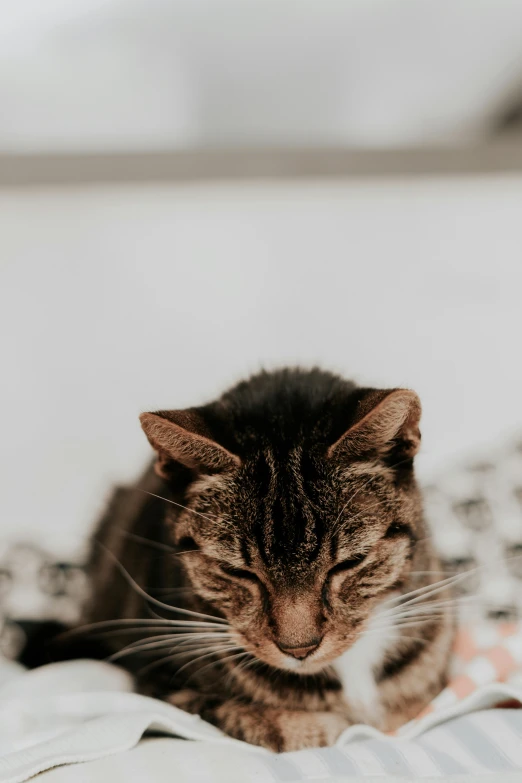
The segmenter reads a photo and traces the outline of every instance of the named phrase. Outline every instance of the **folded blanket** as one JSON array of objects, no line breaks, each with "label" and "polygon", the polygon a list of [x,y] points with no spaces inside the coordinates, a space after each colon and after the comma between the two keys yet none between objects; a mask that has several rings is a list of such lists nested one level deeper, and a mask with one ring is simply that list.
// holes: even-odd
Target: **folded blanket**
[{"label": "folded blanket", "polygon": [[[334,747],[277,755],[228,737],[213,726],[166,703],[134,693],[131,675],[108,663],[92,661],[75,661],[53,664],[29,672],[9,661],[0,666],[0,783],[18,783],[54,766],[95,759],[134,747],[146,731],[153,730],[195,741],[194,770],[201,761],[201,742],[206,749],[226,745],[228,750],[221,756],[230,765],[245,764],[245,780],[282,780],[326,779],[335,775],[355,776],[391,774],[418,778],[481,771],[522,770],[522,710],[485,710],[506,701],[522,702],[522,626],[513,625],[462,632],[457,639],[455,663],[458,671],[454,679],[422,715],[402,728],[395,737],[387,737],[367,726],[352,726],[344,732]],[[225,781],[225,768],[215,769],[209,783]]]}]

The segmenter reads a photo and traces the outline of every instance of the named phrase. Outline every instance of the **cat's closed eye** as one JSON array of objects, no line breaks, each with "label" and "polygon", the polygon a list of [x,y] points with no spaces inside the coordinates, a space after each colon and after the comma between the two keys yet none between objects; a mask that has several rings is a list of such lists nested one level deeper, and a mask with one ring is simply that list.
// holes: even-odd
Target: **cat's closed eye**
[{"label": "cat's closed eye", "polygon": [[259,582],[259,579],[255,573],[246,569],[238,568],[229,565],[225,563],[220,563],[219,566],[222,571],[227,575],[240,580],[255,583]]},{"label": "cat's closed eye", "polygon": [[346,572],[352,570],[360,564],[366,559],[367,555],[361,553],[349,559],[344,560],[340,562],[330,569],[329,573],[330,577],[336,574]]},{"label": "cat's closed eye", "polygon": [[178,546],[182,552],[186,552],[199,551],[200,548],[196,541],[190,536],[183,536],[178,542]]}]

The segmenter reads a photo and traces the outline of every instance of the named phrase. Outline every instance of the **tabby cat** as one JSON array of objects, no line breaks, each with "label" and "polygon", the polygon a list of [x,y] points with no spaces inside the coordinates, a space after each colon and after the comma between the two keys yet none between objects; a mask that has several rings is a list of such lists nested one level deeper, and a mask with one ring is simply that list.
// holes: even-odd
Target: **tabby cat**
[{"label": "tabby cat", "polygon": [[102,633],[114,659],[136,672],[139,689],[201,716],[234,737],[278,751],[332,744],[347,726],[362,721],[389,732],[413,717],[444,687],[455,628],[445,592],[430,587],[440,567],[424,522],[420,494],[414,477],[413,460],[420,444],[419,421],[421,409],[417,395],[411,390],[362,388],[322,370],[285,369],[261,373],[234,387],[213,403],[184,410],[167,410],[141,414],[142,427],[156,454],[156,461],[135,487],[118,489],[95,536],[90,565],[93,590],[83,621]]}]

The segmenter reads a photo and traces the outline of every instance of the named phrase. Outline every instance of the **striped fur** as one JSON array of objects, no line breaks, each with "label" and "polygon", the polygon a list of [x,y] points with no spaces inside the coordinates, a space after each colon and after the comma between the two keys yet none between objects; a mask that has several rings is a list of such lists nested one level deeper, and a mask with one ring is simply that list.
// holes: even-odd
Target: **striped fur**
[{"label": "striped fur", "polygon": [[[226,647],[195,660],[206,648],[173,658],[168,637],[158,656],[172,657],[139,679],[141,689],[203,716],[233,736],[280,751],[332,743],[346,726],[362,720],[390,731],[418,713],[444,685],[454,629],[449,612],[422,616],[413,629],[383,624],[389,601],[434,581],[430,575],[440,567],[427,535],[412,462],[419,443],[419,398],[412,391],[363,389],[323,371],[286,370],[260,374],[238,385],[214,403],[187,411],[164,411],[142,415],[142,425],[157,454],[157,464],[132,488],[122,489],[106,513],[96,537],[141,586],[175,606],[222,620],[207,633],[226,632]],[[95,546],[91,561],[93,592],[84,620],[90,622],[149,617],[150,604],[127,585],[114,562]],[[151,660],[145,648],[140,654],[122,660],[137,671]],[[109,639],[109,650],[120,649],[127,641],[116,634]],[[179,618],[179,613],[162,611],[161,616]]]}]

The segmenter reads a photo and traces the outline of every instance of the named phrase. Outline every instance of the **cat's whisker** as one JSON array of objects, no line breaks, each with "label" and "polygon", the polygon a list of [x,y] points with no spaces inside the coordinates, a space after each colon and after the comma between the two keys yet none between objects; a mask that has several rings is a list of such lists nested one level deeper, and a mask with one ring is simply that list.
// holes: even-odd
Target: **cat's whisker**
[{"label": "cat's whisker", "polygon": [[239,658],[251,655],[248,651],[244,651],[234,655],[229,655],[207,664],[200,669],[197,670],[196,674],[201,674],[204,670],[216,665]]},{"label": "cat's whisker", "polygon": [[256,661],[260,663],[256,657],[251,653],[249,653],[251,659],[247,659],[243,661],[240,661],[236,667],[236,671],[244,671],[248,666],[253,664]]},{"label": "cat's whisker", "polygon": [[[190,633],[177,634],[177,633],[160,634],[144,637],[127,645],[119,651],[137,648],[149,643],[167,643],[175,645],[180,645],[206,639],[208,640],[213,639],[220,641],[231,638],[228,632],[222,632],[218,633],[214,632],[192,632]],[[117,655],[120,653],[114,653]]]},{"label": "cat's whisker", "polygon": [[[188,667],[201,660],[203,660],[215,654],[217,654],[213,651],[200,656],[199,656],[183,665],[183,666],[175,671],[176,675],[178,675]],[[238,645],[235,645],[228,649],[231,651],[239,649],[244,649]]]},{"label": "cat's whisker", "polygon": [[195,630],[204,629],[212,629],[221,630],[225,627],[230,627],[222,624],[185,620],[175,620],[163,619],[158,617],[155,619],[135,619],[127,618],[101,621],[83,625],[63,632],[56,638],[65,638],[79,634],[105,628],[117,630],[147,630],[151,627],[161,627],[167,629],[180,629],[187,630],[193,627]]},{"label": "cat's whisker", "polygon": [[458,614],[466,607],[473,608],[474,605],[481,605],[474,601],[468,601],[460,604],[457,600],[430,604],[425,605],[421,604],[403,611],[393,612],[383,612],[378,615],[375,621],[382,620],[386,622],[397,622],[402,619],[407,619],[413,617],[429,617],[435,614],[440,615],[449,614],[453,613]]},{"label": "cat's whisker", "polygon": [[220,664],[230,661],[236,660],[239,658],[247,658],[253,654],[244,650],[241,652],[230,655],[225,655],[221,654],[215,661],[211,661],[203,666],[199,668],[189,676],[189,680],[204,671]]},{"label": "cat's whisker", "polygon": [[[434,618],[442,618],[446,616],[451,617],[460,617],[461,615],[459,610],[455,608],[442,608],[408,615],[406,615],[395,618],[383,618],[384,621],[388,620],[392,624],[398,627],[402,621],[417,620],[421,620],[424,622],[428,621]],[[377,623],[373,627],[380,627]]]},{"label": "cat's whisker", "polygon": [[[332,528],[331,535],[335,535],[338,531],[344,521],[342,517],[346,509],[352,501],[353,497],[351,497],[343,507],[340,512],[335,521]],[[358,520],[362,515],[367,513],[371,510],[381,505],[381,501],[379,500],[369,506],[365,506],[358,514],[351,516],[349,520],[350,524]]]},{"label": "cat's whisker", "polygon": [[221,630],[222,626],[218,626],[216,630],[212,628],[207,628],[201,629],[197,627],[192,630],[186,627],[178,628],[172,628],[165,626],[148,626],[127,627],[100,632],[96,634],[96,638],[108,638],[125,634],[131,634],[136,633],[141,634],[146,633],[156,633],[178,639],[184,636],[195,637],[200,631],[214,635],[228,632]]},{"label": "cat's whisker", "polygon": [[456,597],[438,601],[427,601],[413,605],[409,605],[403,608],[399,606],[393,609],[381,611],[375,616],[375,620],[395,621],[402,618],[406,618],[412,616],[429,614],[435,612],[458,611],[468,607],[481,606],[482,602],[475,596],[465,596],[461,598]]},{"label": "cat's whisker", "polygon": [[[455,595],[448,598],[443,598],[440,600],[432,599],[413,604],[410,604],[404,607],[407,611],[412,610],[413,612],[416,608],[424,606],[427,607],[440,605],[463,604],[467,602],[474,602],[479,600],[479,596],[474,594],[470,595]],[[400,604],[396,609],[400,612],[402,608]]]},{"label": "cat's whisker", "polygon": [[[370,636],[378,633],[380,637],[388,638],[390,640],[399,640],[403,637],[400,631],[401,627],[397,625],[393,624],[388,626],[376,627],[369,629],[361,634],[361,636]],[[426,621],[418,621],[405,624],[402,627],[408,627],[417,628]]]},{"label": "cat's whisker", "polygon": [[398,627],[404,622],[413,621],[426,623],[436,618],[441,619],[446,616],[451,617],[460,615],[452,610],[435,610],[430,613],[421,613],[417,615],[406,616],[401,618],[383,618],[383,623],[379,624],[375,623],[371,628],[379,629],[383,627],[393,626]]},{"label": "cat's whisker", "polygon": [[404,609],[400,606],[387,610],[382,611],[379,616],[389,618],[398,618],[411,615],[435,610],[446,607],[452,607],[459,608],[463,605],[474,602],[479,603],[479,598],[475,596],[464,596],[451,598],[441,601],[426,601],[413,606],[409,605]]},{"label": "cat's whisker", "polygon": [[[403,641],[410,641],[421,642],[425,644],[429,642],[426,638],[400,634],[390,634],[389,636],[385,637],[387,641],[394,641],[398,642]],[[393,630],[393,628],[389,629],[386,628],[382,630],[385,632],[388,630]],[[367,634],[371,635],[373,631],[369,630]],[[379,628],[379,634],[381,631]]]},{"label": "cat's whisker", "polygon": [[[334,524],[334,528],[336,528],[344,513],[346,509],[357,495],[372,481],[375,480],[375,475],[372,474],[366,482],[353,493],[344,505],[336,519]],[[379,504],[379,501],[376,501],[373,505],[375,506]],[[367,507],[364,510],[365,513],[368,509]]]},{"label": "cat's whisker", "polygon": [[376,631],[380,632],[389,628],[399,629],[411,625],[425,625],[434,621],[434,620],[441,621],[446,618],[451,619],[456,619],[460,616],[457,614],[444,612],[436,612],[430,615],[427,615],[416,618],[414,617],[408,618],[390,623],[385,623],[381,625],[372,626],[368,631]]},{"label": "cat's whisker", "polygon": [[216,623],[227,624],[225,620],[222,620],[213,616],[198,612],[173,606],[160,601],[147,593],[133,578],[111,551],[99,543],[99,545],[113,561],[116,566],[131,587],[141,596],[148,601],[168,611],[175,612],[192,616],[204,618],[212,621]]},{"label": "cat's whisker", "polygon": [[184,633],[162,633],[151,636],[145,637],[128,645],[130,647],[138,646],[148,640],[157,640],[157,641],[170,639],[175,643],[185,640],[192,640],[200,638],[216,639],[218,641],[222,638],[231,638],[229,631],[207,631],[209,630],[201,632],[197,631]]},{"label": "cat's whisker", "polygon": [[[368,632],[384,632],[388,630],[392,630],[404,628],[409,627],[416,627],[428,624],[430,618],[425,617],[416,620],[414,619],[409,619],[390,624],[385,624],[381,626],[375,626],[371,628]],[[439,617],[433,618],[439,620],[443,618],[443,614]]]},{"label": "cat's whisker", "polygon": [[[424,618],[424,620],[429,620],[431,616],[442,617],[446,615],[449,617],[455,617],[463,619],[473,610],[482,612],[485,604],[483,601],[478,600],[471,602],[467,602],[460,606],[456,605],[452,606],[435,608],[430,610],[422,610],[418,612],[414,612],[402,614],[395,617],[387,618],[383,618],[392,620],[396,623],[402,619],[412,619],[416,617]],[[499,609],[498,603],[492,602],[485,605],[494,609]]]},{"label": "cat's whisker", "polygon": [[[167,648],[175,649],[181,647],[183,648],[182,653],[193,649],[200,650],[204,644],[205,640],[210,641],[207,636],[201,638],[189,639],[181,641],[176,639],[167,639],[152,641],[142,644],[133,644],[126,647],[110,656],[108,660],[112,662],[132,654],[139,654],[143,652],[152,651]],[[224,638],[216,639],[216,643],[223,643],[228,640]]]},{"label": "cat's whisker", "polygon": [[[417,620],[413,619],[409,619],[395,623],[394,622],[394,627],[398,628],[413,627],[421,625],[426,625],[427,622],[429,622],[429,618],[421,618]],[[441,616],[433,619],[441,620],[444,618]]]},{"label": "cat's whisker", "polygon": [[[237,647],[234,641],[229,639],[222,639],[214,642],[202,640],[196,643],[192,643],[188,642],[180,646],[181,649],[177,650],[174,644],[171,647],[171,656],[172,658],[184,656],[197,652],[217,651],[226,650]],[[169,644],[162,645],[168,649]]]},{"label": "cat's whisker", "polygon": [[434,594],[452,586],[467,578],[477,570],[472,569],[463,573],[453,576],[447,578],[416,589],[401,595],[385,600],[385,605],[393,606],[397,604],[404,606],[422,600],[429,595]]},{"label": "cat's whisker", "polygon": [[173,621],[169,618],[165,618],[152,609],[151,607],[147,605],[146,609],[149,615],[161,621],[167,621],[171,622],[189,624],[189,627],[198,623],[207,626],[207,625],[214,626],[219,626],[221,625],[216,623],[205,621],[194,621],[190,620],[178,621]]},{"label": "cat's whisker", "polygon": [[399,602],[399,606],[403,607],[422,602],[428,597],[443,593],[465,580],[470,576],[466,573],[457,576],[453,576],[447,579],[437,583],[429,585],[419,589],[416,595],[412,595],[417,591],[413,591],[406,595],[411,595],[414,596]]},{"label": "cat's whisker", "polygon": [[174,547],[142,536],[120,528],[114,528],[119,535],[122,535],[138,543],[142,543],[153,548],[170,553],[177,553]]},{"label": "cat's whisker", "polygon": [[251,667],[254,669],[258,668],[266,667],[265,663],[254,656],[252,658],[240,663],[239,665],[242,671],[246,671],[247,669]]},{"label": "cat's whisker", "polygon": [[[185,651],[176,653],[172,653],[148,664],[146,666],[139,670],[139,674],[141,675],[178,658],[194,652],[193,650],[187,650]],[[223,648],[219,647],[214,648],[212,654],[217,654],[221,652],[226,652],[229,648],[225,645]],[[196,651],[203,649],[207,650],[211,648],[208,646],[204,648],[200,646]],[[174,675],[178,672],[174,671]]]},{"label": "cat's whisker", "polygon": [[[139,672],[143,673],[157,667],[158,666],[163,665],[176,659],[176,658],[195,651],[191,650],[189,651],[184,651],[181,653],[175,653],[164,657],[148,665]],[[230,649],[230,646],[221,646],[219,647],[215,646],[211,651],[211,652],[190,661],[181,668],[184,668],[192,663],[202,657],[208,657],[211,655],[216,655],[222,652],[226,652]],[[211,649],[209,646],[201,647],[201,646],[195,650],[198,651]],[[180,670],[176,670],[173,674],[177,674]],[[232,649],[238,649],[235,645]]]},{"label": "cat's whisker", "polygon": [[144,492],[144,493],[156,498],[162,500],[188,512],[194,514],[203,518],[215,525],[216,521],[220,522],[224,518],[208,513],[209,514],[204,514],[177,502],[146,490],[141,489],[138,491]]},{"label": "cat's whisker", "polygon": [[[463,582],[467,579],[474,576],[481,571],[494,565],[505,565],[512,561],[520,560],[521,555],[516,555],[508,558],[498,558],[483,565],[480,565],[462,572],[455,574],[444,579],[430,584],[396,597],[387,600],[384,604],[395,608],[406,607],[413,604],[421,603],[428,597],[448,588],[449,589]],[[489,602],[484,598],[478,599],[478,597],[460,596],[453,599],[462,602],[476,600],[483,606],[490,604],[492,606],[497,606],[496,602]]]}]

